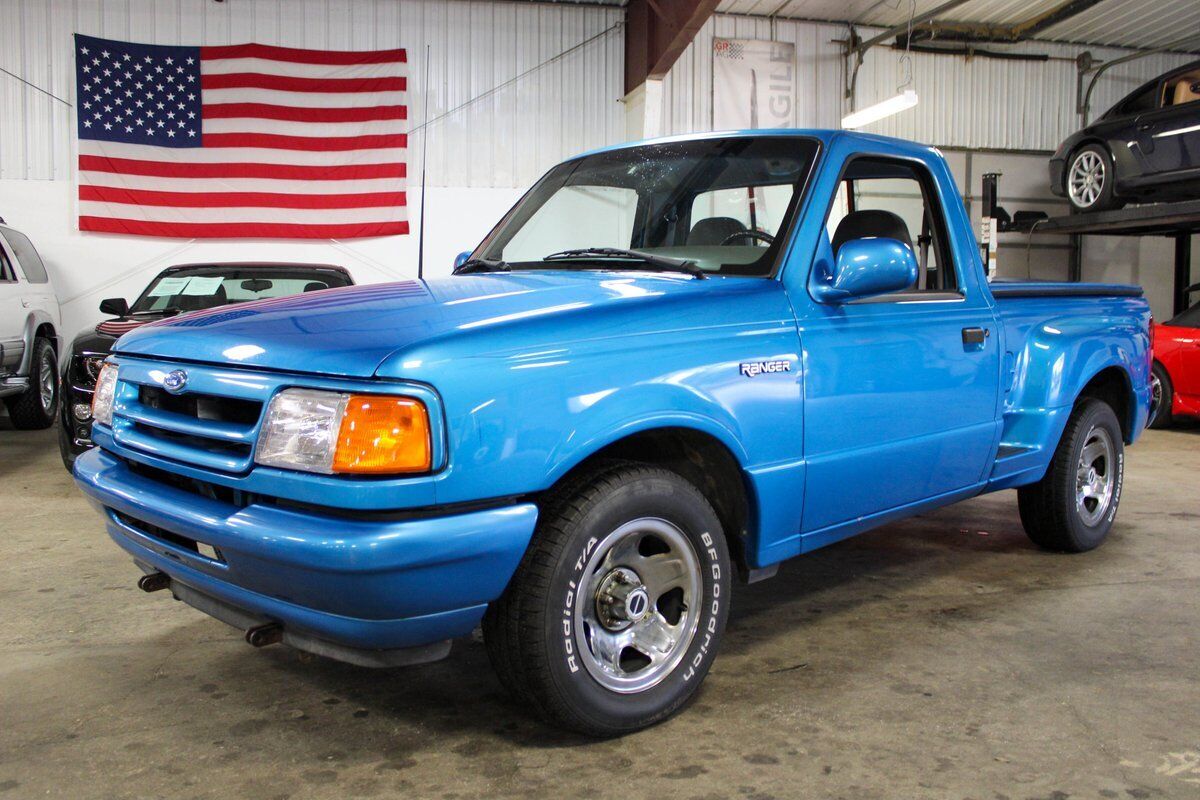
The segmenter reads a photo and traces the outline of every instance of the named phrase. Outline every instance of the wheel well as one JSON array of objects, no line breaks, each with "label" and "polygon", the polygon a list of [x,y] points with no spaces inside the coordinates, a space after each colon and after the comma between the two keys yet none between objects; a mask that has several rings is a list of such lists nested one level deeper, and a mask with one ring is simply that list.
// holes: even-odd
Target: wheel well
[{"label": "wheel well", "polygon": [[1112,408],[1120,423],[1123,439],[1128,443],[1131,438],[1135,402],[1131,382],[1125,370],[1117,366],[1112,366],[1099,371],[1083,388],[1079,394],[1079,399],[1092,398],[1102,400]]},{"label": "wheel well", "polygon": [[556,485],[561,485],[583,470],[591,469],[599,461],[617,459],[655,465],[675,472],[696,486],[711,503],[722,525],[732,556],[741,570],[746,569],[745,542],[748,533],[751,497],[740,464],[726,446],[713,436],[690,428],[671,427],[644,431],[613,442],[590,456],[570,470]]},{"label": "wheel well", "polygon": [[54,349],[57,357],[57,340],[53,326],[49,323],[42,323],[35,329],[34,338],[46,338]]}]

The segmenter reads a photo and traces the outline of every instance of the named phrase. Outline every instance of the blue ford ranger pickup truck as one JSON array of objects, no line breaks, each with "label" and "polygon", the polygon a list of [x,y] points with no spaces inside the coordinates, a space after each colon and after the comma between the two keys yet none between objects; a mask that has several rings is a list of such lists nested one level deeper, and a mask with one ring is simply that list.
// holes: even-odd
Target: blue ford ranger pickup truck
[{"label": "blue ford ranger pickup truck", "polygon": [[118,339],[94,391],[95,448],[75,462],[76,481],[102,513],[109,534],[142,568],[141,588],[161,590],[243,630],[256,647],[277,642],[355,664],[385,666],[433,660],[481,623],[490,659],[506,687],[552,722],[596,736],[627,732],[665,719],[692,697],[714,659],[730,609],[731,581],[769,578],[781,561],[891,521],[986,492],[1017,487],[1021,522],[1038,546],[1073,553],[1098,546],[1113,524],[1122,489],[1123,450],[1145,426],[1150,398],[1149,309],[1136,286],[987,282],[969,221],[948,167],[935,149],[896,140],[827,130],[695,135],[614,147],[580,156],[551,169],[447,278],[347,288],[204,311],[147,325]]}]

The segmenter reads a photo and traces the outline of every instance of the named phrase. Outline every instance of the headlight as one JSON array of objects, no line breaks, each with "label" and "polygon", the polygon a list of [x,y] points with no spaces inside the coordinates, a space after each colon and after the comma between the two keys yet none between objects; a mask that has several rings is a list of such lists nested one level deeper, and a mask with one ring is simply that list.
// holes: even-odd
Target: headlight
[{"label": "headlight", "polygon": [[94,422],[110,426],[112,425],[112,417],[113,405],[118,375],[118,366],[113,364],[107,364],[100,370],[92,400],[92,415]]},{"label": "headlight", "polygon": [[83,364],[82,375],[86,380],[94,384],[97,380],[100,372],[103,368],[105,360],[105,356],[86,356],[82,357]]},{"label": "headlight", "polygon": [[288,389],[274,396],[270,402],[256,448],[255,462],[263,465],[323,473],[390,474],[425,472],[431,468],[431,450],[428,414],[423,403],[413,398],[383,395],[362,395],[303,389]]}]

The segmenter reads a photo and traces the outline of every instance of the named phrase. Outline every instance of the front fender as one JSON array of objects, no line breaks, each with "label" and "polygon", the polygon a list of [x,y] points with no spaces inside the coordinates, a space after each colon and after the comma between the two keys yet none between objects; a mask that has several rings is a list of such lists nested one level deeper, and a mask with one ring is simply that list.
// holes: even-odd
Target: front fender
[{"label": "front fender", "polygon": [[34,349],[34,342],[38,328],[44,324],[49,324],[54,331],[54,335],[51,339],[59,365],[60,371],[63,365],[61,354],[61,337],[51,317],[40,309],[33,309],[27,314],[22,335],[25,347],[17,375],[28,375],[32,361]]},{"label": "front fender", "polygon": [[675,427],[691,429],[714,437],[730,451],[741,467],[749,464],[751,456],[744,447],[746,432],[730,410],[692,388],[662,384],[627,387],[604,397],[594,403],[587,414],[578,418],[570,436],[561,440],[549,454],[545,468],[546,488],[555,483],[580,463],[600,450],[624,438],[650,430]]}]

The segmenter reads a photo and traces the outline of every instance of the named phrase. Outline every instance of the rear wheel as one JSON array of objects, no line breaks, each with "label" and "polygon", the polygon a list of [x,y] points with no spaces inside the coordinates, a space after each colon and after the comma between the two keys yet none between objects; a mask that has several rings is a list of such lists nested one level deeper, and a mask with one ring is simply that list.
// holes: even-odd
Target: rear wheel
[{"label": "rear wheel", "polygon": [[1111,528],[1119,503],[1123,482],[1123,439],[1118,420],[1111,407],[1099,399],[1089,398],[1080,402],[1074,409],[1045,476],[1038,483],[1018,489],[1019,512],[1024,528],[1033,542],[1046,549],[1067,552],[1084,552],[1100,545]]},{"label": "rear wheel", "polygon": [[730,560],[718,518],[701,491],[676,473],[655,467],[617,462],[567,487],[545,501],[536,536],[504,596],[492,604],[484,620],[484,633],[490,658],[505,685],[550,722],[592,736],[612,736],[643,728],[670,717],[692,697],[708,670],[728,616]]},{"label": "rear wheel", "polygon": [[22,430],[45,429],[53,424],[57,411],[59,398],[57,364],[53,345],[46,338],[38,338],[34,340],[33,356],[31,362],[28,388],[21,394],[6,400],[8,411],[14,427]]},{"label": "rear wheel", "polygon": [[1151,382],[1152,393],[1150,415],[1148,423],[1148,427],[1155,429],[1169,428],[1173,422],[1173,385],[1169,375],[1160,362],[1156,361],[1152,365]]},{"label": "rear wheel", "polygon": [[1115,172],[1112,159],[1107,149],[1098,144],[1090,144],[1077,151],[1069,161],[1064,180],[1067,196],[1073,209],[1082,212],[1100,211],[1119,207],[1121,203],[1114,197]]}]

